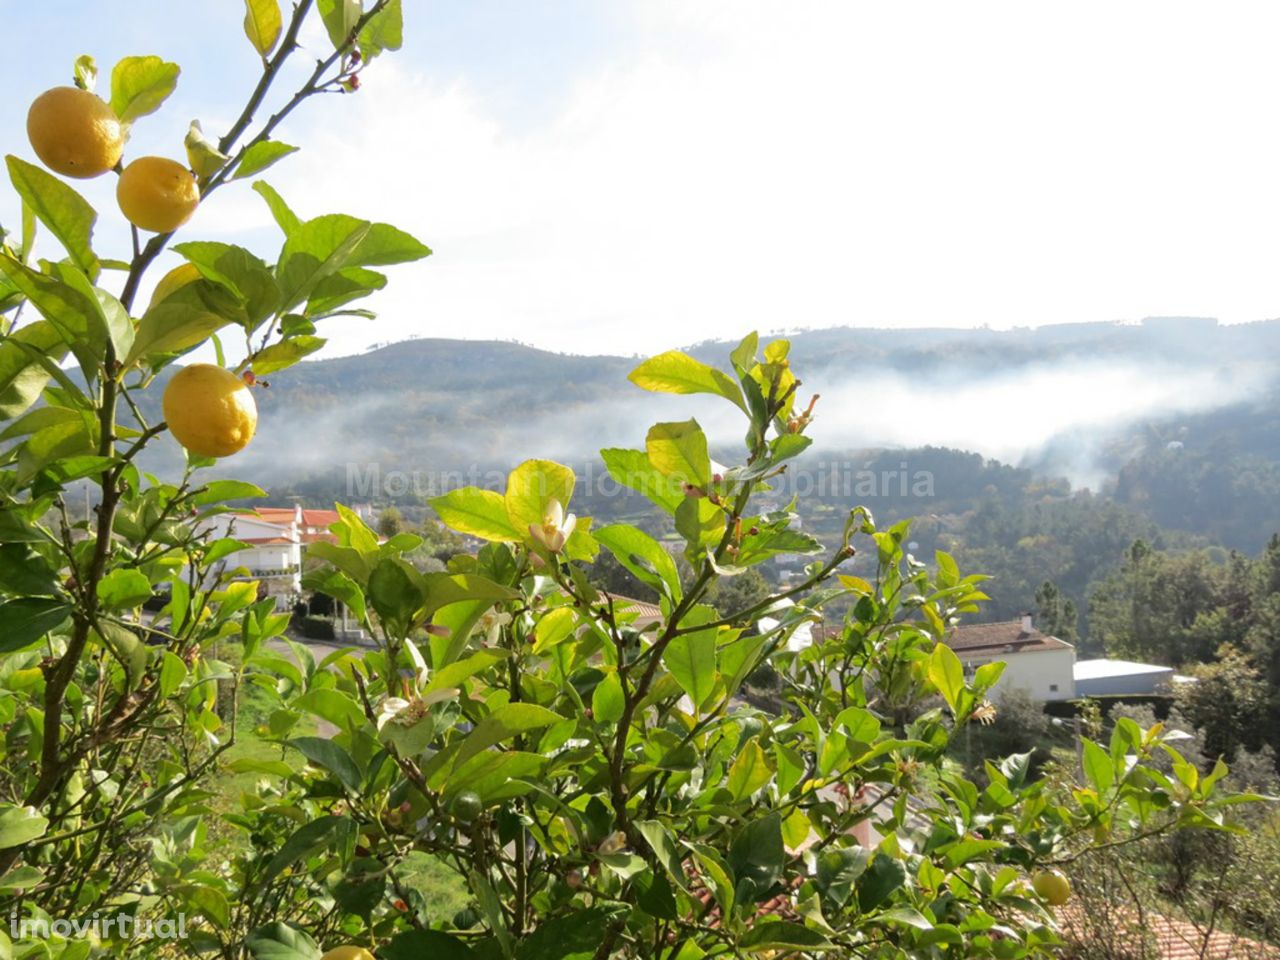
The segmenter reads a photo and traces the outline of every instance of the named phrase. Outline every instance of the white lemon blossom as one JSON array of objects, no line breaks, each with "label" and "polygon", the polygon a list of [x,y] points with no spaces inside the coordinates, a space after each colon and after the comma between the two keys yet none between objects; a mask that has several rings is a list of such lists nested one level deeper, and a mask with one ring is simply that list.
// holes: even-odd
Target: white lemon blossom
[{"label": "white lemon blossom", "polygon": [[565,515],[563,506],[555,497],[548,501],[542,524],[530,524],[529,530],[532,538],[552,553],[560,552],[574,529],[577,519],[575,514]]}]

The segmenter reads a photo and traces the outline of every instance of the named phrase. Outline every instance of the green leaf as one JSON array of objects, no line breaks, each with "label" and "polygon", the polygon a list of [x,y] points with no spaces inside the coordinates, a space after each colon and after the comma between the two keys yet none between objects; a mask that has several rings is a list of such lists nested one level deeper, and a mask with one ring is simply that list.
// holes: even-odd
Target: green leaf
[{"label": "green leaf", "polygon": [[420,575],[409,564],[398,558],[382,558],[370,573],[367,592],[369,602],[390,634],[398,638],[406,635],[424,601]]},{"label": "green leaf", "polygon": [[358,39],[359,50],[366,61],[371,60],[385,50],[399,50],[403,41],[403,16],[401,0],[390,0],[383,10],[369,20],[361,30]]},{"label": "green leaf", "polygon": [[89,55],[82,55],[76,59],[73,69],[74,84],[79,88],[91,92],[95,89],[98,71],[95,59]]},{"label": "green leaf", "polygon": [[275,922],[258,928],[251,932],[245,940],[245,944],[255,960],[320,960],[322,954],[320,948],[308,934],[283,922]]},{"label": "green leaf", "polygon": [[545,921],[531,934],[520,943],[515,954],[515,960],[591,960],[599,949],[612,915],[605,907],[593,907],[588,909],[580,909],[569,915]]},{"label": "green leaf", "polygon": [[957,585],[960,580],[960,572],[955,560],[951,555],[938,549],[935,553],[935,558],[938,570],[938,585],[944,589]]},{"label": "green leaf", "polygon": [[835,949],[835,945],[819,932],[792,921],[778,920],[757,921],[752,928],[739,939],[739,947],[748,953],[767,952],[772,954],[781,951],[817,951]]},{"label": "green leaf", "polygon": [[727,787],[735,800],[742,800],[764,787],[772,778],[774,773],[765,754],[756,740],[752,738],[740,752],[730,767],[728,774]]},{"label": "green leaf", "polygon": [[0,269],[54,327],[76,357],[86,378],[92,378],[105,352],[107,337],[100,321],[99,307],[78,290],[55,277],[32,270],[9,256],[0,253]]},{"label": "green leaf", "polygon": [[964,690],[964,676],[963,665],[953,650],[944,643],[937,643],[929,659],[927,673],[930,682],[934,684],[952,711],[956,712],[960,697]]},{"label": "green leaf", "polygon": [[333,46],[337,49],[344,47],[351,38],[353,31],[363,12],[361,0],[317,0],[317,6]]},{"label": "green leaf", "polygon": [[636,821],[636,827],[666,870],[669,877],[680,889],[688,892],[688,883],[683,868],[681,855],[672,836],[666,827],[660,821]]},{"label": "green leaf", "polygon": [[317,716],[342,729],[357,728],[363,725],[366,719],[364,712],[352,697],[338,690],[317,687],[310,690],[294,701],[293,706],[299,709]]},{"label": "green leaf", "polygon": [[67,620],[71,610],[70,604],[60,600],[27,597],[10,600],[0,604],[0,654],[11,653],[25,648],[38,641]]},{"label": "green leaf", "polygon": [[176,302],[174,297],[166,300],[148,310],[140,320],[133,345],[126,359],[126,366],[164,354],[179,353],[201,344],[218,330],[228,325],[232,321],[222,315],[188,303]]},{"label": "green leaf", "polygon": [[883,854],[877,855],[859,881],[857,893],[861,912],[868,912],[881,904],[906,884],[907,872],[905,863]]},{"label": "green leaf", "polygon": [[44,835],[49,821],[33,807],[29,806],[22,807],[4,803],[0,808],[0,849],[7,849],[25,844]]},{"label": "green leaf", "polygon": [[500,649],[491,649],[487,648],[478,651],[470,656],[446,665],[433,673],[421,692],[423,696],[438,690],[456,687],[471,677],[489,668],[507,657],[507,651]]},{"label": "green leaf", "polygon": [[318,319],[350,303],[385,287],[388,279],[382,274],[359,267],[347,267],[321,281],[313,290],[304,310],[307,317]]},{"label": "green leaf", "polygon": [[246,481],[228,480],[213,480],[195,491],[191,498],[192,503],[199,506],[204,506],[223,503],[234,500],[263,498],[267,496],[266,492],[259,487]]},{"label": "green leaf", "polygon": [[96,213],[87,201],[77,192],[58,178],[35,166],[11,155],[6,157],[9,175],[14,187],[26,205],[62,245],[73,262],[91,278],[96,277],[101,267],[92,249],[92,234],[96,219]]},{"label": "green leaf", "polygon": [[277,276],[282,295],[280,311],[287,311],[306,300],[321,281],[346,266],[354,264],[353,253],[368,235],[373,226],[368,222],[341,214],[329,214],[303,222],[290,232],[282,249],[277,268]]},{"label": "green leaf", "polygon": [[691,394],[706,393],[720,396],[732,402],[744,412],[748,412],[738,383],[721,371],[699,361],[680,351],[669,351],[646,360],[628,375],[628,380],[647,391],[677,394]]},{"label": "green leaf", "polygon": [[372,223],[367,234],[357,247],[350,260],[351,264],[357,266],[383,266],[415,261],[429,256],[432,252],[429,248],[407,233],[386,223]]},{"label": "green leaf", "polygon": [[166,650],[163,654],[161,668],[159,673],[158,682],[161,698],[167,698],[179,689],[185,681],[189,672],[183,660],[175,654]]},{"label": "green leaf", "polygon": [[276,45],[283,26],[278,0],[246,0],[246,13],[244,23],[245,34],[257,52],[265,58]]},{"label": "green leaf", "polygon": [[301,225],[301,221],[274,189],[264,181],[259,180],[252,183],[252,188],[264,198],[275,220],[287,237],[296,231]]},{"label": "green leaf", "polygon": [[476,954],[462,941],[441,931],[425,930],[410,930],[396,935],[385,946],[378,948],[382,960],[422,960],[425,956],[435,960],[475,960]]},{"label": "green leaf", "polygon": [[288,741],[289,745],[300,751],[310,761],[332,772],[345,787],[353,792],[358,792],[362,781],[362,777],[359,770],[351,756],[345,749],[334,741],[315,737],[300,737]]},{"label": "green leaf", "polygon": [[137,570],[120,568],[110,572],[97,584],[97,593],[99,604],[104,608],[110,610],[126,609],[138,606],[153,595],[153,587],[147,577]]},{"label": "green leaf", "polygon": [[467,487],[452,491],[442,496],[430,499],[429,503],[447,526],[459,532],[491,541],[506,542],[522,540],[522,535],[512,526],[503,496],[495,492],[473,487]]},{"label": "green leaf", "polygon": [[681,584],[677,567],[669,552],[657,540],[630,524],[613,524],[593,531],[594,538],[613,553],[622,565],[643,582],[648,583],[678,602],[682,594]]},{"label": "green leaf", "polygon": [[170,63],[157,56],[136,56],[125,58],[118,62],[112,72],[110,105],[122,122],[127,123],[155,112],[175,89],[180,72],[179,66],[175,63]]},{"label": "green leaf", "polygon": [[692,701],[696,709],[702,706],[714,691],[716,675],[716,630],[703,630],[675,637],[662,654],[662,662]]},{"label": "green leaf", "polygon": [[477,753],[520,734],[543,728],[561,720],[560,715],[536,704],[518,702],[503,705],[481,721],[464,739],[454,761],[454,769],[459,768]]},{"label": "green leaf", "polygon": [[243,247],[212,241],[197,241],[175,245],[174,249],[198,268],[202,276],[227,289],[243,304],[250,329],[256,328],[262,321],[276,312],[280,298],[280,292],[271,269],[260,259]]},{"label": "green leaf", "polygon": [[596,723],[615,723],[622,718],[625,706],[625,698],[620,678],[615,671],[610,671],[596,686],[592,695],[592,704],[593,718]]},{"label": "green leaf", "polygon": [[0,419],[12,418],[26,411],[36,402],[51,376],[51,372],[34,357],[44,357],[55,369],[67,352],[67,345],[53,325],[44,320],[38,320],[24,326],[0,342]]},{"label": "green leaf", "polygon": [[656,470],[645,452],[626,449],[613,448],[601,450],[601,456],[612,478],[629,489],[639,492],[670,514],[674,514],[677,509],[686,499],[681,484]]},{"label": "green leaf", "polygon": [[576,483],[572,468],[547,460],[527,460],[509,474],[504,502],[510,525],[524,540],[529,536],[529,526],[542,524],[546,518],[550,501],[555,499],[566,512]]},{"label": "green leaf", "polygon": [[323,338],[312,336],[298,336],[269,346],[254,354],[252,360],[252,368],[256,376],[265,376],[292,366],[304,358],[322,349],[328,341]]},{"label": "green leaf", "polygon": [[700,488],[705,487],[711,479],[711,470],[706,438],[696,419],[683,422],[655,424],[649,431],[646,440],[646,450],[650,461],[654,468],[664,475]]},{"label": "green leaf", "polygon": [[1089,781],[1099,794],[1105,794],[1115,781],[1115,768],[1110,754],[1093,741],[1087,738],[1083,741],[1083,769]]},{"label": "green leaf", "polygon": [[148,648],[133,631],[121,625],[109,622],[102,622],[92,633],[109,649],[119,661],[126,675],[128,689],[135,689],[141,682],[144,677],[148,660]]},{"label": "green leaf", "polygon": [[536,655],[542,655],[573,635],[578,623],[577,617],[572,609],[567,607],[559,607],[550,611],[537,621],[534,632],[535,640],[532,652]]},{"label": "green leaf", "polygon": [[[236,180],[252,176],[268,168],[291,153],[295,152],[300,148],[278,141],[264,140],[256,143],[246,149],[231,178]],[[274,6],[276,0],[246,0],[250,3],[268,2]]]}]

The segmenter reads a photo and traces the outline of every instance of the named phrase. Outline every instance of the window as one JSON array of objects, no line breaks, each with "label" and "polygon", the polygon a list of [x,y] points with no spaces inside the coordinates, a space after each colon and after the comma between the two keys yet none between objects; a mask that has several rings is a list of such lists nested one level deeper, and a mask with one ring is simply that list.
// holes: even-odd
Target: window
[{"label": "window", "polygon": [[1050,684],[1049,688],[1050,692],[1058,692],[1058,684]]}]

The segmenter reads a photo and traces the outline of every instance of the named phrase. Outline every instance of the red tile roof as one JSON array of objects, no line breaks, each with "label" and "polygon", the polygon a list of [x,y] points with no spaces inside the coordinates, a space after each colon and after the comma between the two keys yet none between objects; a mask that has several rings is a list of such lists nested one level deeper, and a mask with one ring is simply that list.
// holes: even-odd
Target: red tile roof
[{"label": "red tile roof", "polygon": [[966,625],[955,628],[946,641],[959,655],[988,656],[993,653],[1032,652],[1072,649],[1071,645],[1057,638],[1042,633],[1033,627],[1030,631],[1024,630],[1021,619],[994,623]]},{"label": "red tile roof", "polygon": [[1148,938],[1153,953],[1135,951],[1135,955],[1150,956],[1159,960],[1280,960],[1280,949],[1245,937],[1221,930],[1204,931],[1191,923],[1148,912],[1140,918],[1129,908],[1117,908],[1115,914],[1104,920],[1100,920],[1082,907],[1074,904],[1059,910],[1057,914],[1062,936],[1069,941],[1092,942],[1102,938],[1113,939],[1118,942]]}]

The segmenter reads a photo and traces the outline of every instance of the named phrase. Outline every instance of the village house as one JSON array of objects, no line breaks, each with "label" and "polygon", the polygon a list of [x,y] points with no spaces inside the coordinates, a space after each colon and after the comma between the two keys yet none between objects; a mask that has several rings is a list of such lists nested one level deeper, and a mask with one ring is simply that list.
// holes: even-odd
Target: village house
[{"label": "village house", "polygon": [[960,626],[953,630],[947,641],[961,660],[970,676],[981,665],[995,661],[1005,661],[1005,670],[995,689],[997,696],[1019,689],[1036,701],[1072,700],[1076,695],[1074,672],[1076,657],[1074,645],[1035,629],[1031,615],[1024,615],[1018,620]]}]

